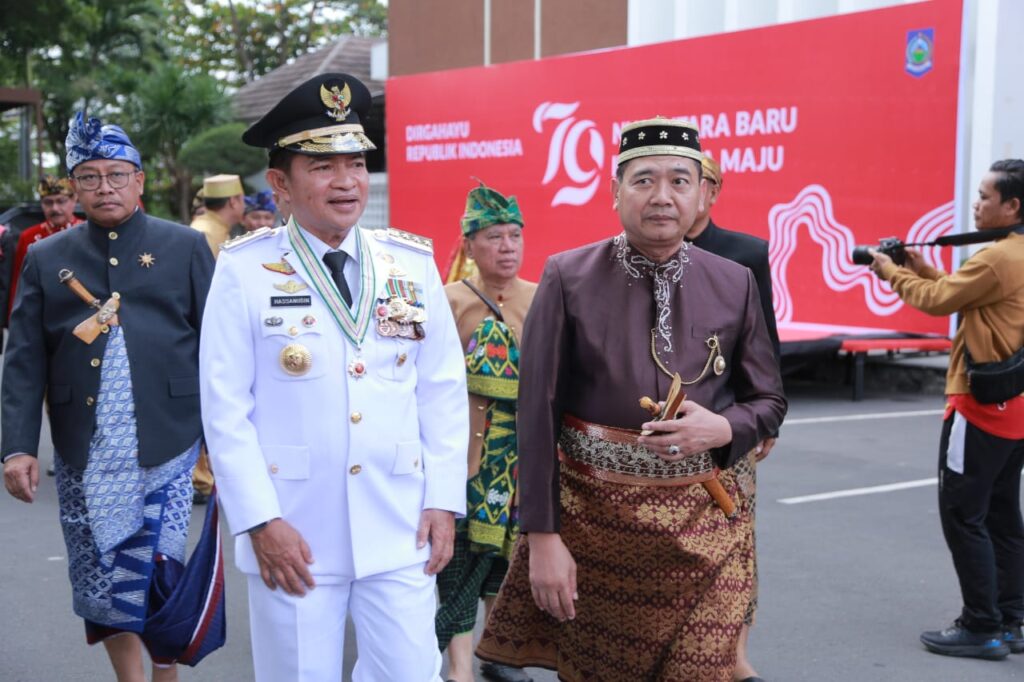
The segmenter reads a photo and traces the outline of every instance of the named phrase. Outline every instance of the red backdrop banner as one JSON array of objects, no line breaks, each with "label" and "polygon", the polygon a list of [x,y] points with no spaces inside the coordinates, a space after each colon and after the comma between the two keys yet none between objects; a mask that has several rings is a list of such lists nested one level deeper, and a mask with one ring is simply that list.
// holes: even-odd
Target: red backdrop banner
[{"label": "red backdrop banner", "polygon": [[[621,129],[629,121],[659,115],[692,120],[699,125],[703,148],[723,166],[723,189],[712,215],[717,224],[769,239],[776,313],[784,339],[837,331],[889,330],[946,334],[949,322],[913,311],[864,267],[851,263],[852,246],[894,236],[909,242],[925,241],[953,231],[958,91],[962,6],[960,0],[935,1],[700,38],[532,61],[392,78],[387,83],[388,173],[392,225],[434,238],[439,267],[444,267],[460,236],[459,220],[474,177],[518,199],[526,221],[524,277],[536,280],[548,255],[617,234],[621,229],[609,194]],[[950,269],[950,250],[927,249],[931,262]]]}]

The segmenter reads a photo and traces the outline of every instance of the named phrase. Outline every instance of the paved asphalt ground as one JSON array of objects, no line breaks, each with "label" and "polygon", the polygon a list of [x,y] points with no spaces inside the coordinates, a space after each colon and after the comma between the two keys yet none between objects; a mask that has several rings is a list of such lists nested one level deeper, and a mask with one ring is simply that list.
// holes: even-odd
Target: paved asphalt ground
[{"label": "paved asphalt ground", "polygon": [[[927,394],[895,394],[869,390],[866,401],[850,403],[848,387],[804,384],[789,387],[791,409],[778,446],[759,471],[758,538],[762,604],[751,639],[752,659],[768,681],[827,680],[833,682],[918,681],[997,681],[1024,679],[1024,655],[997,662],[952,659],[926,653],[917,640],[920,630],[942,628],[957,615],[959,599],[955,577],[939,526],[933,482],[942,396]],[[0,493],[0,682],[96,681],[112,679],[103,649],[85,646],[81,622],[71,614],[64,545],[60,536],[53,479],[43,478],[35,505],[26,505]],[[228,644],[195,670],[184,669],[182,680],[250,681],[252,677],[244,580],[231,564],[228,571]],[[790,498],[916,481],[899,489],[786,504]],[[52,458],[52,448],[44,434],[43,461]],[[548,682],[556,677],[541,671],[534,678]]]}]

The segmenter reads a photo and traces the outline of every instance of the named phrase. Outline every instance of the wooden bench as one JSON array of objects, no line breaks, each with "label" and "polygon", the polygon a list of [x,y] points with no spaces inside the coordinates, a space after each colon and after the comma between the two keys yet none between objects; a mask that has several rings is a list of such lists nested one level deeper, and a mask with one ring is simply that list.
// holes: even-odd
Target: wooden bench
[{"label": "wooden bench", "polygon": [[847,339],[842,342],[840,350],[846,352],[848,356],[852,358],[853,389],[852,400],[857,401],[863,399],[864,387],[864,370],[866,358],[870,351],[886,351],[889,356],[897,352],[949,352],[952,344],[949,338],[926,337],[922,338],[857,339]]}]

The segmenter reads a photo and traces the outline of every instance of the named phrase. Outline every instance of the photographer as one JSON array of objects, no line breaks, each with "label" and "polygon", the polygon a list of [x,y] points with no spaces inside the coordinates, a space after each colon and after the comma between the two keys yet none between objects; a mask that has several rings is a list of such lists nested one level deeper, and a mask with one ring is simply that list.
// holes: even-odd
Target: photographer
[{"label": "photographer", "polygon": [[994,363],[1007,360],[1024,346],[1024,223],[1024,160],[996,161],[982,179],[973,209],[977,230],[1017,227],[1013,232],[973,255],[954,274],[947,274],[925,264],[920,253],[908,248],[906,264],[899,268],[890,257],[872,248],[872,271],[888,282],[905,303],[926,313],[941,316],[959,313],[961,322],[954,337],[945,390],[948,400],[940,442],[939,463],[939,506],[943,530],[959,580],[964,604],[960,617],[946,630],[924,632],[920,639],[930,651],[945,655],[993,658],[1024,652],[1021,624],[1024,619],[1024,530],[1019,501],[1020,476],[1024,458],[1024,395],[1009,395],[994,403],[978,399],[979,386],[968,382],[968,363]]}]

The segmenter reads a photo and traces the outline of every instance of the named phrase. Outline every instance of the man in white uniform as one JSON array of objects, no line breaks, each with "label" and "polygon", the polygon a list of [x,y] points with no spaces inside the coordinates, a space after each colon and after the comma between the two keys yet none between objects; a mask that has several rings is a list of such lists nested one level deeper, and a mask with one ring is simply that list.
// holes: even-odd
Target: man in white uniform
[{"label": "man in white uniform", "polygon": [[223,507],[236,540],[236,563],[249,577],[250,622],[257,681],[338,682],[341,678],[346,613],[356,625],[359,652],[354,681],[438,681],[441,661],[434,632],[435,576],[452,556],[455,514],[464,514],[468,412],[461,346],[427,239],[396,230],[365,231],[357,225],[369,195],[365,151],[375,149],[359,122],[370,107],[370,93],[360,81],[346,74],[327,72],[301,84],[242,136],[245,143],[270,149],[269,185],[292,207],[291,221],[283,228],[258,230],[223,245],[207,304],[200,354],[203,423]]}]

